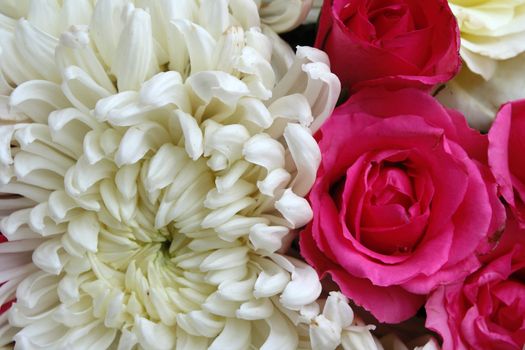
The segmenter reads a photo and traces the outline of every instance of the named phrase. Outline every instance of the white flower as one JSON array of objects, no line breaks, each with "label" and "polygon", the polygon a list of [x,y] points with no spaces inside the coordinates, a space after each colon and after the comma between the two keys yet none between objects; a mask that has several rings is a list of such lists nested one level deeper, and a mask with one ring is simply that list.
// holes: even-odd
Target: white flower
[{"label": "white flower", "polygon": [[441,348],[437,340],[430,336],[423,336],[413,340],[409,342],[408,346],[401,341],[395,334],[392,333],[385,336],[380,339],[381,344],[384,350],[407,350],[411,349],[416,350],[440,350]]},{"label": "white flower", "polygon": [[524,72],[525,54],[525,0],[487,0],[471,2],[467,2],[456,0],[449,0],[450,6],[457,19],[461,32],[461,47],[460,54],[465,63],[458,75],[441,89],[437,96],[438,100],[447,107],[459,110],[464,114],[471,126],[482,131],[487,131],[492,123],[500,106],[508,101],[525,98],[525,82],[522,77]]},{"label": "white flower", "polygon": [[475,1],[449,0],[450,6],[458,21],[461,33],[461,54],[471,71],[481,75],[485,80],[489,80],[495,72],[498,61],[512,58],[525,51],[525,0],[489,0]]},{"label": "white flower", "polygon": [[[261,3],[250,0],[148,0],[135,2],[122,0],[65,0],[60,3],[51,1],[8,1],[0,3],[0,193],[0,230],[11,242],[0,246],[0,261],[12,260],[12,268],[1,276],[0,301],[17,300],[0,321],[0,347],[13,343],[16,349],[248,349],[296,349],[309,344],[307,323],[298,321],[302,308],[315,302],[322,290],[316,272],[304,263],[278,254],[287,235],[310,220],[312,212],[304,197],[313,183],[321,155],[311,135],[331,113],[340,91],[338,79],[330,73],[325,53],[301,46],[296,54],[274,33],[303,22],[305,1],[292,2],[288,9],[285,2]],[[272,9],[285,9],[286,17],[275,15]]]},{"label": "white flower", "polygon": [[323,0],[313,0],[312,6],[310,11],[307,16],[304,23],[308,24],[315,23],[318,21],[323,3]]},{"label": "white flower", "polygon": [[461,111],[465,116],[472,127],[482,131],[488,131],[501,105],[509,101],[521,99],[525,98],[525,79],[522,78],[525,74],[525,54],[521,54],[516,57],[511,59],[499,62],[493,75],[490,80],[486,81],[480,76],[474,73],[464,66],[456,77],[440,89],[436,97],[443,104],[448,107]]},{"label": "white flower", "polygon": [[267,24],[274,30],[279,33],[288,31],[295,28],[303,23],[310,11],[313,2],[318,0],[254,0],[260,4],[260,12],[263,23]]},{"label": "white flower", "polygon": [[359,318],[354,318],[354,314],[352,309],[348,304],[348,299],[339,292],[330,292],[329,296],[324,302],[324,306],[321,313],[319,309],[319,305],[315,304],[304,306],[301,310],[301,320],[310,324],[309,331],[312,350],[333,350],[337,349],[350,350],[380,350],[376,345],[376,340],[369,331],[375,328],[374,326],[365,326]]}]

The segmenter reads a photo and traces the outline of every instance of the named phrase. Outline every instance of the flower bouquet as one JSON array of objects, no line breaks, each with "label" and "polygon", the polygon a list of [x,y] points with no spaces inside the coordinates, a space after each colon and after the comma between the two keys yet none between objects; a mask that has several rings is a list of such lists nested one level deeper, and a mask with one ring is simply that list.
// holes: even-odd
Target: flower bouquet
[{"label": "flower bouquet", "polygon": [[525,99],[525,1],[519,0],[150,0],[1,0],[0,13],[0,349],[231,350],[408,350],[463,349],[522,350],[525,342]]}]

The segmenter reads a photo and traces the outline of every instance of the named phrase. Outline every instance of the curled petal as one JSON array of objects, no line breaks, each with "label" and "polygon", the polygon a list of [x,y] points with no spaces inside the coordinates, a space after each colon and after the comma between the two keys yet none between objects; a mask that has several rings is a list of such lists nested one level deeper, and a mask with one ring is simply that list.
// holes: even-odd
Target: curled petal
[{"label": "curled petal", "polygon": [[341,330],[340,326],[336,323],[329,320],[322,315],[319,315],[314,319],[309,331],[313,350],[335,350],[341,342]]},{"label": "curled petal", "polygon": [[255,224],[250,231],[250,241],[254,246],[255,249],[261,249],[267,252],[272,253],[280,249],[282,245],[282,239],[289,233],[289,229],[285,227],[281,226],[270,226],[263,224]]},{"label": "curled petal", "polygon": [[161,107],[172,104],[184,111],[189,112],[191,108],[189,97],[182,85],[183,84],[181,75],[177,72],[171,71],[159,73],[143,84],[140,91],[140,96],[139,96],[141,104]]},{"label": "curled petal", "polygon": [[177,324],[183,329],[190,334],[196,336],[216,337],[223,329],[224,325],[224,321],[220,321],[219,319],[208,313],[203,311],[193,311],[187,314],[177,314]]},{"label": "curled petal", "polygon": [[[216,43],[212,36],[202,27],[187,20],[179,19],[171,22],[172,27],[184,40],[189,56],[191,71],[191,76],[199,72],[206,71],[212,68],[212,63],[213,53]],[[220,0],[213,3],[220,3]]]},{"label": "curled petal", "polygon": [[293,182],[292,190],[299,196],[305,196],[310,190],[315,181],[317,172],[321,159],[321,153],[317,144],[309,130],[299,125],[289,123],[285,130],[284,136],[297,169],[297,174]]},{"label": "curled petal", "polygon": [[207,71],[197,73],[188,78],[186,82],[192,89],[198,97],[206,103],[210,102],[212,98],[216,98],[222,101],[228,105],[234,105],[241,97],[249,94],[249,90],[243,82],[228,74],[220,71]]},{"label": "curled petal", "polygon": [[236,312],[236,316],[242,319],[249,320],[262,320],[270,317],[274,310],[272,303],[266,298],[261,298],[261,299],[250,301],[242,304]]},{"label": "curled petal", "polygon": [[[76,66],[87,73],[94,81],[104,89],[112,93],[116,93],[116,90],[103,65],[98,59],[92,47],[88,27],[84,26],[74,25],[67,31],[61,34],[58,47],[55,52],[55,61],[61,71],[70,66]],[[72,4],[72,0],[67,3]]]},{"label": "curled petal", "polygon": [[213,341],[208,349],[211,350],[220,350],[224,349],[241,350],[249,348],[251,343],[251,324],[246,321],[231,318],[227,319],[223,330],[215,340]]},{"label": "curled petal", "polygon": [[272,316],[265,320],[270,328],[270,333],[266,340],[260,349],[263,350],[271,350],[275,349],[288,350],[296,350],[298,343],[298,337],[291,324],[280,314],[275,312]]},{"label": "curled petal", "polygon": [[261,265],[262,269],[256,281],[254,289],[254,296],[257,298],[269,297],[277,294],[283,291],[290,279],[290,275],[286,271],[276,264],[265,260],[263,260],[258,263]]},{"label": "curled petal", "polygon": [[261,8],[260,13],[262,21],[278,33],[289,31],[300,25],[305,19],[309,12],[312,4],[312,0],[275,0],[271,1],[265,0]]},{"label": "curled petal", "polygon": [[68,231],[70,238],[75,242],[86,249],[92,252],[96,252],[98,243],[98,236],[100,229],[100,225],[97,219],[95,214],[90,213],[86,213],[73,218],[70,222],[68,226]]},{"label": "curled petal", "polygon": [[352,309],[348,303],[348,299],[342,294],[338,292],[330,292],[323,309],[323,314],[327,319],[336,324],[341,328],[345,328],[351,325],[353,321],[354,317],[354,313]]},{"label": "curled petal", "polygon": [[376,341],[370,332],[370,329],[366,326],[352,326],[343,331],[342,336],[341,344],[344,350],[377,350],[382,349],[377,345]]},{"label": "curled petal", "polygon": [[[299,310],[303,305],[307,305],[317,300],[322,290],[318,275],[313,268],[305,264],[294,259],[293,269],[291,269],[291,280],[282,293],[280,299],[281,303],[286,307],[292,310]],[[272,258],[282,262],[285,257],[273,254]]]},{"label": "curled petal", "polygon": [[282,168],[284,167],[284,148],[279,142],[271,138],[269,135],[260,133],[251,138],[244,144],[243,153],[244,157],[248,162],[259,165],[265,168],[270,172],[275,169]]},{"label": "curled petal", "polygon": [[313,213],[311,208],[307,200],[302,197],[297,196],[291,189],[287,189],[279,200],[275,203],[275,207],[284,217],[289,223],[291,228],[299,228],[307,224],[313,217]]},{"label": "curled petal", "polygon": [[173,349],[175,344],[176,340],[173,330],[169,327],[161,323],[155,323],[147,319],[137,316],[135,318],[134,334],[135,332],[138,342],[145,348],[156,350],[166,350]]},{"label": "curled petal", "polygon": [[61,91],[60,86],[54,83],[46,81],[32,80],[18,86],[11,94],[9,104],[14,110],[23,113],[36,122],[46,122],[50,113],[55,110],[64,108],[69,106],[70,104]]}]

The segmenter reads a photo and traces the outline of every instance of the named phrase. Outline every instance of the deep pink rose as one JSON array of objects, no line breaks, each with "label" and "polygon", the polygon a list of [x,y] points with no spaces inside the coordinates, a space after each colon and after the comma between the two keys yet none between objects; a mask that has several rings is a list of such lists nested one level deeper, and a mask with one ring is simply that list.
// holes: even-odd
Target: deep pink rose
[{"label": "deep pink rose", "polygon": [[446,0],[325,0],[321,14],[316,42],[316,46],[329,54],[332,70],[340,79],[344,87],[356,89],[358,83],[372,85],[427,88],[449,80],[458,72],[460,65],[459,47],[460,43],[458,26]]},{"label": "deep pink rose", "polygon": [[462,283],[441,287],[432,293],[426,305],[427,313],[427,327],[436,331],[443,339],[443,350],[485,349],[490,350],[521,350],[525,343],[525,244],[523,240],[525,234],[514,220],[510,219],[502,238],[501,246],[496,250],[502,253],[494,254],[495,258],[480,270],[468,278]]},{"label": "deep pink rose", "polygon": [[300,235],[301,254],[323,277],[329,274],[344,294],[374,314],[379,321],[398,322],[413,316],[425,301],[425,295],[440,285],[453,282],[464,277],[478,268],[480,263],[475,253],[489,249],[488,238],[500,228],[505,218],[504,208],[496,196],[496,187],[486,163],[487,138],[468,127],[463,116],[456,112],[446,110],[430,96],[419,90],[407,89],[393,92],[382,89],[363,89],[334,111],[333,116],[326,122],[317,136],[322,154],[322,160],[317,179],[309,196],[314,213],[313,221]]},{"label": "deep pink rose", "polygon": [[525,100],[509,103],[501,108],[489,132],[489,163],[493,173],[499,185],[501,186],[500,191],[503,197],[511,207],[521,226],[525,229]]}]

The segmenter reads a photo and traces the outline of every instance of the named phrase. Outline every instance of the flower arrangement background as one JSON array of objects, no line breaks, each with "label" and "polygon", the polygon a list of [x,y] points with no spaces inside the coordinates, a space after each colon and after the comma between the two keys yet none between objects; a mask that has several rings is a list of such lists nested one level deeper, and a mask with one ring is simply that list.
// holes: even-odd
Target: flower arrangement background
[{"label": "flower arrangement background", "polygon": [[344,350],[521,349],[525,346],[525,172],[524,164],[525,108],[521,99],[524,4],[520,1],[366,0],[8,0],[0,2],[0,342],[5,349],[284,349]]}]

